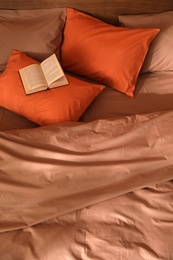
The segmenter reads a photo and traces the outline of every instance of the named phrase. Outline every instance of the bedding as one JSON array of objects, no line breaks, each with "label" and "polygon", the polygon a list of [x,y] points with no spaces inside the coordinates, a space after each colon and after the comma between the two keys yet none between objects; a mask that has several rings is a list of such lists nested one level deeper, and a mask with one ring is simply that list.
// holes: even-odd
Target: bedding
[{"label": "bedding", "polygon": [[19,115],[9,110],[2,107],[0,107],[0,131],[5,131],[17,129],[34,128],[40,126],[35,123],[22,116]]},{"label": "bedding", "polygon": [[61,51],[61,55],[62,65],[64,69],[72,73],[89,78],[111,87],[120,91],[133,98],[136,83],[138,75],[151,42],[160,30],[155,28],[143,29],[130,29],[109,25],[97,19],[73,9],[68,8],[66,21],[63,36],[63,41]]},{"label": "bedding", "polygon": [[[150,44],[146,43],[146,55],[141,64],[134,86],[133,98],[108,84],[95,82],[90,75],[92,62],[85,64],[85,68],[89,69],[89,74],[82,78],[79,70],[74,73],[65,72],[76,88],[75,95],[73,91],[68,88],[69,100],[74,100],[69,105],[69,119],[57,120],[57,115],[64,113],[67,106],[64,96],[54,96],[47,101],[50,109],[53,99],[57,108],[55,112],[56,118],[54,122],[44,120],[47,115],[40,105],[43,101],[43,92],[23,97],[23,102],[19,102],[23,90],[18,75],[18,67],[28,62],[40,62],[37,58],[33,59],[32,54],[26,52],[26,45],[22,44],[23,50],[15,50],[9,57],[9,61],[0,77],[0,192],[0,260],[107,260],[173,260],[172,240],[173,236],[173,90],[173,70],[163,66],[159,71],[150,71],[143,73],[142,69],[150,54],[150,49],[153,45],[157,48],[159,34],[171,37],[171,26],[166,30],[162,30],[164,23],[162,19],[162,27],[157,26],[160,31]],[[49,1],[25,2],[8,0],[0,2],[0,8],[7,6],[11,9],[29,9],[42,14],[41,8],[51,8],[48,12],[52,12],[52,7],[63,8],[63,29],[59,31],[60,35],[60,53],[64,52],[64,35],[66,31],[65,22],[69,22],[68,12],[64,5],[86,18],[80,23],[93,21],[91,16],[102,17],[103,23],[98,20],[98,27],[93,27],[93,32],[99,29],[100,23],[112,30],[117,22],[118,16],[131,14],[135,15],[164,13],[173,11],[173,2],[169,0],[163,2],[143,0],[125,1],[112,0],[100,1],[87,1],[87,4],[82,1]],[[133,74],[129,66],[127,55],[123,65],[129,76]],[[81,35],[86,36],[90,34],[92,30],[82,34],[84,27],[74,39],[79,43]],[[27,107],[29,114],[19,111],[19,107]],[[80,111],[77,118],[71,118],[75,113],[76,108]],[[42,28],[49,39],[48,27]],[[106,40],[102,34],[104,40],[96,43],[101,46]],[[42,117],[42,121],[37,121],[39,112]],[[84,84],[91,99],[89,99],[84,89]],[[55,22],[59,26],[59,14]],[[165,59],[168,50],[165,45]],[[75,31],[71,23],[71,33]],[[108,19],[112,25],[105,24]],[[119,27],[119,31],[128,29]],[[77,53],[75,47],[71,52]],[[147,30],[140,27],[141,32]],[[69,55],[69,63],[73,61]],[[61,101],[61,108],[57,107]],[[93,93],[93,88],[98,90]],[[87,104],[82,101],[87,99]],[[117,77],[118,73],[112,73]],[[34,114],[33,109],[38,112]],[[34,54],[39,55],[39,51]],[[28,100],[32,100],[29,105]]]},{"label": "bedding", "polygon": [[121,15],[119,16],[119,20],[122,25],[127,27],[130,28],[146,28],[155,27],[160,29],[159,33],[152,42],[148,53],[144,63],[141,70],[142,73],[148,72],[161,71],[173,70],[173,36],[172,38],[173,32],[173,11],[168,11],[166,12],[165,12],[154,14],[128,15]]},{"label": "bedding", "polygon": [[152,72],[148,73],[140,74],[137,81],[135,93],[135,98],[131,99],[127,96],[122,94],[117,91],[113,90],[112,88],[106,87],[103,91],[92,103],[87,109],[80,119],[82,121],[87,122],[103,118],[107,118],[117,116],[121,116],[139,114],[168,110],[173,109],[173,71],[163,71],[159,72]]},{"label": "bedding", "polygon": [[8,61],[6,69],[0,76],[0,90],[1,94],[0,99],[0,105],[20,115],[24,116],[39,125],[46,125],[55,123],[63,121],[77,121],[81,115],[86,109],[95,97],[103,90],[105,86],[87,82],[76,78],[70,75],[66,75],[67,79],[69,83],[67,86],[55,88],[48,90],[39,92],[34,95],[26,95],[19,73],[19,69],[21,69],[27,66],[34,64],[38,64],[38,62],[25,54],[17,50],[14,50]]},{"label": "bedding", "polygon": [[0,71],[5,69],[8,59],[14,49],[17,49],[27,54],[33,58],[42,61],[49,56],[55,52],[58,57],[60,53],[60,47],[62,39],[62,31],[65,23],[66,13],[66,8],[57,8],[55,9],[51,9],[19,10],[0,10],[0,48],[1,52],[0,59]]},{"label": "bedding", "polygon": [[173,120],[173,111],[161,112],[94,121],[89,123],[69,122],[28,130],[0,133],[1,159],[1,186],[0,221],[1,241],[5,240],[5,243],[0,243],[0,253],[8,259],[94,259],[149,259],[172,259],[173,255],[172,242],[172,228],[173,218],[172,197],[173,187],[172,183],[173,173],[173,140],[172,136]]}]

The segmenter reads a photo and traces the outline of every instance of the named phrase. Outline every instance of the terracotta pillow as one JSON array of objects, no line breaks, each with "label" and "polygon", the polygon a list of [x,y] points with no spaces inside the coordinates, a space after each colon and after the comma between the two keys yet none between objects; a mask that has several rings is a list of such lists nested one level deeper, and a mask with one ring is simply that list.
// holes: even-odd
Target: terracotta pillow
[{"label": "terracotta pillow", "polygon": [[153,27],[160,28],[160,32],[152,42],[148,53],[142,68],[141,72],[147,72],[162,71],[173,70],[173,11],[168,11],[170,12],[166,12],[154,14],[132,15],[127,15],[119,16],[119,20],[121,24],[127,27],[135,28],[142,27],[148,28]]},{"label": "terracotta pillow", "polygon": [[48,9],[26,10],[0,10],[0,48],[1,52],[0,59],[0,70],[4,69],[6,65],[8,59],[13,49],[17,49],[27,54],[33,58],[41,61],[48,57],[50,54],[55,53],[59,56],[60,49],[60,45],[62,40],[62,30],[64,26],[66,15],[66,8],[55,8],[53,9]]},{"label": "terracotta pillow", "polygon": [[76,78],[69,75],[66,75],[70,85],[44,91],[29,95],[26,95],[19,75],[18,70],[28,65],[38,62],[24,54],[19,51],[15,50],[12,54],[8,61],[6,70],[0,75],[0,106],[8,109],[20,115],[24,116],[34,122],[40,125],[45,125],[52,124],[57,122],[66,121],[77,121],[89,105],[93,100],[104,88],[104,86],[92,83],[86,82],[82,80]]},{"label": "terracotta pillow", "polygon": [[147,52],[149,47],[150,43],[159,31],[158,29],[130,29],[112,26],[97,19],[76,10],[68,8],[67,11],[67,17],[64,32],[64,39],[61,50],[61,54],[62,64],[65,70],[84,76],[116,89],[121,92],[126,93],[128,96],[133,97],[137,78]]}]

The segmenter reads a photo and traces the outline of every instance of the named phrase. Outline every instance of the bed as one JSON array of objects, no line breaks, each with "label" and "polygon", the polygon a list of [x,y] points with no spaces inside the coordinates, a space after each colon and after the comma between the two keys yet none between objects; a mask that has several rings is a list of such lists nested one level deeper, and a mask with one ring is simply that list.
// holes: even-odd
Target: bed
[{"label": "bed", "polygon": [[[173,103],[173,0],[157,1],[133,1],[125,0],[59,1],[55,0],[23,1],[4,1],[0,0],[0,52],[0,168],[0,260],[92,260],[173,260]],[[22,67],[42,61],[54,52],[56,54],[69,81],[70,85],[29,95],[25,94],[18,71]]]}]

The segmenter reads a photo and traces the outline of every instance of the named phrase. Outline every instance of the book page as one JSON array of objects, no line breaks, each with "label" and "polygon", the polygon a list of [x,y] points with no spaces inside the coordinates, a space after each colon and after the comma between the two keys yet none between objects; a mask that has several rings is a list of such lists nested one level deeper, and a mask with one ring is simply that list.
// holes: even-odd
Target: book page
[{"label": "book page", "polygon": [[64,76],[63,70],[62,69],[59,63],[55,54],[51,55],[50,57],[45,60],[40,64],[43,71],[48,84],[49,85],[63,76]]},{"label": "book page", "polygon": [[43,87],[44,88],[42,89],[47,88],[47,83],[44,77],[43,73],[39,64],[33,64],[31,65],[26,67],[20,70],[19,71],[20,74],[23,82],[26,93],[31,93],[37,91],[38,89]]},{"label": "book page", "polygon": [[61,78],[56,81],[52,83],[51,84],[49,87],[50,89],[55,88],[61,86],[68,85],[69,83],[66,77],[64,76],[61,77]]}]

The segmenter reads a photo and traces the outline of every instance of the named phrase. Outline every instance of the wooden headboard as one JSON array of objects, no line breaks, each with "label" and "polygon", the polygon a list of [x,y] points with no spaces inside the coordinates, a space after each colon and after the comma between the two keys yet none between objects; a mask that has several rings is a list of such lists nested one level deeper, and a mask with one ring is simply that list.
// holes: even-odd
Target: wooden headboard
[{"label": "wooden headboard", "polygon": [[90,14],[105,21],[113,24],[117,24],[117,14],[131,14],[152,13],[161,12],[171,10],[173,10],[173,0],[115,0],[26,0],[0,0],[0,9],[34,9],[43,8],[66,7],[72,7]]}]

